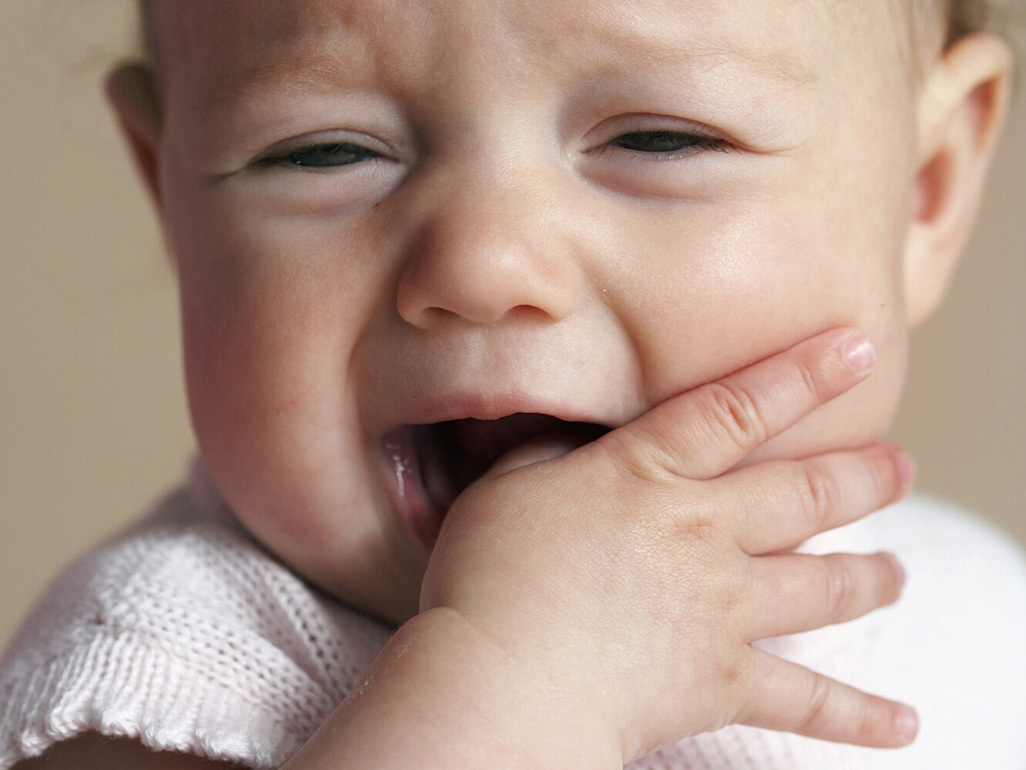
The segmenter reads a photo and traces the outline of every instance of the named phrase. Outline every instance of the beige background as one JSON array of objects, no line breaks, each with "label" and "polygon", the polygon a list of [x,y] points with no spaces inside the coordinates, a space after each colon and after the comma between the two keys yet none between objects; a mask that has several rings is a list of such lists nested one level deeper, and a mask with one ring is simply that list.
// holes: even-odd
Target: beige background
[{"label": "beige background", "polygon": [[[182,477],[191,448],[180,373],[174,281],[163,254],[154,221],[100,96],[100,80],[109,64],[135,47],[129,0],[0,0],[0,648],[45,582],[75,554],[139,512],[160,492]],[[980,229],[945,311],[915,335],[911,384],[894,434],[920,462],[920,489],[948,497],[985,512],[1026,544],[1022,499],[1026,496],[1026,221],[1026,97],[1020,95],[989,193]]]}]

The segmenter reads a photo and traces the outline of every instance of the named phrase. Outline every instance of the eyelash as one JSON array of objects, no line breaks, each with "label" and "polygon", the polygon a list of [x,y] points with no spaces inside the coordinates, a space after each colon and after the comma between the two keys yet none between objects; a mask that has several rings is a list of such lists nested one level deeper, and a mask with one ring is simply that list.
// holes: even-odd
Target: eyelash
[{"label": "eyelash", "polygon": [[[653,130],[651,131],[633,131],[619,135],[600,149],[599,154],[603,154],[614,148],[618,148],[639,156],[651,156],[651,159],[663,161],[689,157],[704,152],[729,152],[733,147],[727,140],[707,134],[667,130]],[[661,149],[638,149],[638,145],[648,143],[650,148],[654,145]]]},{"label": "eyelash", "polygon": [[[616,137],[599,150],[600,156],[612,149],[620,149],[639,156],[648,155],[653,159],[665,161],[689,157],[702,152],[728,152],[733,148],[727,140],[705,134],[676,131],[656,130],[627,132]],[[308,170],[324,170],[343,167],[383,157],[378,153],[358,144],[343,142],[316,144],[292,149],[259,159],[255,165],[261,168],[286,167]],[[343,162],[331,162],[324,163],[310,162],[319,155],[326,156],[330,162],[339,159]],[[647,142],[651,146],[663,145],[661,149],[638,149]]]},{"label": "eyelash", "polygon": [[[291,167],[302,169],[317,170],[341,167],[382,157],[379,153],[358,144],[345,142],[323,143],[295,148],[259,159],[255,164],[262,169],[278,166]],[[331,162],[319,164],[310,160],[319,154],[331,160],[342,159],[342,162]]]}]

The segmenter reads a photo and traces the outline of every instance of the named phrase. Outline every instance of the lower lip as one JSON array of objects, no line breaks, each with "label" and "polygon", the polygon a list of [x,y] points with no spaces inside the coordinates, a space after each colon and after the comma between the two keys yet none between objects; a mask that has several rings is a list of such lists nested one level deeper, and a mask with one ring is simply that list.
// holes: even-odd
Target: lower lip
[{"label": "lower lip", "polygon": [[446,513],[429,500],[422,481],[418,458],[410,430],[399,429],[385,437],[383,442],[384,458],[391,497],[404,522],[428,553],[434,548]]}]

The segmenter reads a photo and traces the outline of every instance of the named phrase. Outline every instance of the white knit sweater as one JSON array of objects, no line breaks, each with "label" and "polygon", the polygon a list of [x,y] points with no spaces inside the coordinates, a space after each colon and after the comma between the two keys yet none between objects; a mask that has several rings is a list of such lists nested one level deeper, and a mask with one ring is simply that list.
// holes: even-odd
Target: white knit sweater
[{"label": "white knit sweater", "polygon": [[[358,683],[389,635],[389,630],[312,589],[254,543],[198,475],[189,488],[171,494],[139,525],[77,562],[49,589],[0,662],[0,770],[85,731],[139,739],[152,749],[181,751],[271,769],[285,761]],[[805,550],[865,552],[887,549],[899,554],[910,576],[900,604],[851,623],[761,645],[860,687],[917,705],[923,725],[913,747],[898,751],[867,750],[738,726],[690,739],[631,765],[637,770],[877,770],[1026,770],[1026,563],[1009,541],[974,518],[932,501],[914,499],[810,543]]]}]

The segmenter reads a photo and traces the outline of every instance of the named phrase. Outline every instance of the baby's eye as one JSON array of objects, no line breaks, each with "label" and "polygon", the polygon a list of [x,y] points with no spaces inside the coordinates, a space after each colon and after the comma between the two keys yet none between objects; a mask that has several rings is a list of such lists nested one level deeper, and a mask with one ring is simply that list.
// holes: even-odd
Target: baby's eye
[{"label": "baby's eye", "polygon": [[736,161],[748,157],[744,144],[714,128],[693,121],[643,113],[620,115],[600,124],[586,134],[585,150],[580,156],[579,170],[597,184],[620,193],[647,199],[699,200],[719,194],[744,166]]},{"label": "baby's eye", "polygon": [[326,169],[350,165],[380,157],[379,153],[357,144],[342,142],[318,144],[292,149],[260,159],[257,164],[262,167],[280,166],[315,169]]},{"label": "baby's eye", "polygon": [[684,156],[704,151],[713,151],[724,152],[730,150],[730,145],[726,140],[713,136],[683,132],[659,130],[660,131],[639,131],[627,133],[616,137],[610,142],[611,146],[635,152],[674,157]]}]

